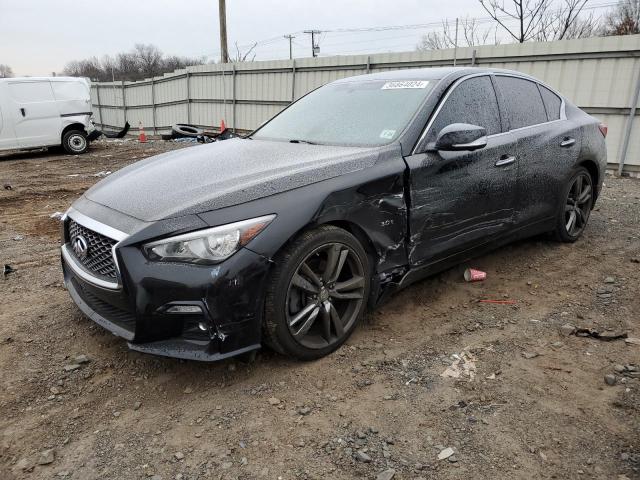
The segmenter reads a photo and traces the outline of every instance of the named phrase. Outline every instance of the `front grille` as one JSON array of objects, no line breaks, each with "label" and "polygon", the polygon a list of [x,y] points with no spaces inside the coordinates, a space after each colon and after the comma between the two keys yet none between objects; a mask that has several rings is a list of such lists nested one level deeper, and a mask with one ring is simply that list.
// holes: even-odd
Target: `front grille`
[{"label": "front grille", "polygon": [[[68,236],[70,244],[70,249],[76,259],[90,272],[100,276],[115,280],[117,278],[115,262],[113,257],[112,250],[117,241],[85,227],[70,219],[68,226]],[[83,237],[86,242],[87,250],[85,255],[78,255],[74,247],[74,243],[79,237]]]}]

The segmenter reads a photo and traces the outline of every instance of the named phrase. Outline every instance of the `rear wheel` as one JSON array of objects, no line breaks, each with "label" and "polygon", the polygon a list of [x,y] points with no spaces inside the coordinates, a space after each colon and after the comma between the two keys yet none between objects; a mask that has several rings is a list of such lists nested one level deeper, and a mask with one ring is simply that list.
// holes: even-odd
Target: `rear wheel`
[{"label": "rear wheel", "polygon": [[87,138],[87,134],[83,131],[79,130],[70,130],[63,135],[62,142],[62,146],[67,153],[75,155],[85,153],[88,149],[89,143]]},{"label": "rear wheel", "polygon": [[591,211],[593,203],[593,182],[590,174],[587,169],[583,167],[579,167],[569,181],[565,189],[564,196],[564,201],[557,218],[556,223],[555,236],[559,241],[568,242],[575,242],[582,234],[587,224]]},{"label": "rear wheel", "polygon": [[266,343],[279,352],[302,360],[317,359],[337,349],[353,332],[365,309],[370,287],[368,259],[366,253],[356,238],[345,230],[332,226],[323,226],[300,235],[276,260],[276,266],[266,296],[264,330]]}]

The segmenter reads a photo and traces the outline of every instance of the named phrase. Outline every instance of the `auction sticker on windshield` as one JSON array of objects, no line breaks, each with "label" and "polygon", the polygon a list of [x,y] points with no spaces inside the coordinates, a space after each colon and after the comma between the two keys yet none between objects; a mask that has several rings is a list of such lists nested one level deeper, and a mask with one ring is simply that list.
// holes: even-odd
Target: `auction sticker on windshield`
[{"label": "auction sticker on windshield", "polygon": [[422,89],[426,88],[429,82],[425,81],[415,80],[417,81],[395,81],[387,82],[383,85],[381,89]]},{"label": "auction sticker on windshield", "polygon": [[380,135],[380,138],[387,139],[391,139],[394,137],[396,130],[386,129],[382,131]]}]

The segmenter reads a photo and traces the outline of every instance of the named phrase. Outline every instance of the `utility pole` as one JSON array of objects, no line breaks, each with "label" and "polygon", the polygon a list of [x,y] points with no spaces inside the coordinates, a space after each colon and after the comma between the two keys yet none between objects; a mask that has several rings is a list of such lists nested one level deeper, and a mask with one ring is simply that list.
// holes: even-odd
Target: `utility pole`
[{"label": "utility pole", "polygon": [[220,37],[221,63],[228,63],[229,61],[227,42],[226,15],[226,9],[225,0],[218,0],[219,6],[219,15]]},{"label": "utility pole", "polygon": [[297,37],[290,35],[284,35],[284,38],[289,40],[289,55],[290,61],[293,57],[292,56],[292,40]]},{"label": "utility pole", "polygon": [[454,53],[453,66],[456,66],[457,60],[458,37],[458,32],[459,20],[460,19],[456,18],[455,41],[454,48]]},{"label": "utility pole", "polygon": [[311,36],[312,52],[312,57],[316,57],[320,50],[319,46],[316,43],[315,36],[320,34],[322,32],[318,30],[307,30],[302,33],[310,34]]}]

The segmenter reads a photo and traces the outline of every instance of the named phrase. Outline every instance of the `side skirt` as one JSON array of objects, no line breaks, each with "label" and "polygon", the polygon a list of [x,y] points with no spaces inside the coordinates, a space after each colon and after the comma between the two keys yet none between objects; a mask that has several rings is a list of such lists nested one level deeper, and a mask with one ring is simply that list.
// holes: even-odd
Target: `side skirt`
[{"label": "side skirt", "polygon": [[428,263],[419,267],[410,269],[397,281],[381,285],[382,289],[375,306],[380,305],[390,298],[392,294],[418,281],[441,272],[459,264],[467,261],[495,250],[500,247],[514,242],[523,239],[552,230],[553,221],[554,217],[549,217],[530,224],[526,225],[513,230],[503,236],[451,255],[445,258]]}]

